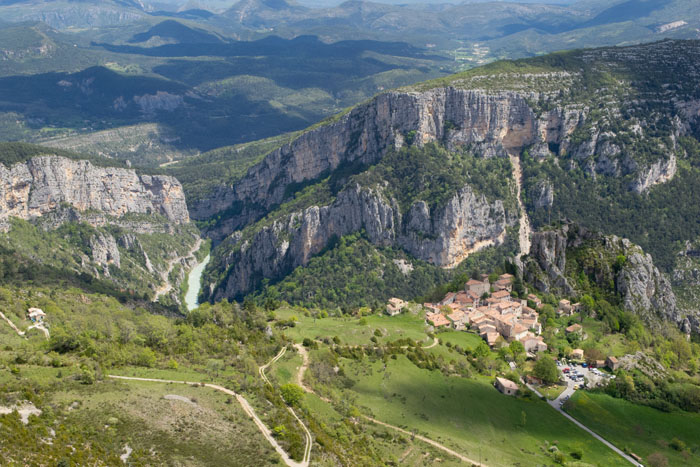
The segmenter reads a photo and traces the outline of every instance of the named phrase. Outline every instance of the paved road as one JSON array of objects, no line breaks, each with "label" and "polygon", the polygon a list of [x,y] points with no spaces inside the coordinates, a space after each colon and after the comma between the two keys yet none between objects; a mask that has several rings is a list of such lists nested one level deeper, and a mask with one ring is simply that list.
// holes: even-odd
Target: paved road
[{"label": "paved road", "polygon": [[310,462],[298,462],[292,459],[288,455],[272,435],[271,432],[257,415],[252,407],[244,397],[222,386],[214,384],[195,382],[168,380],[149,378],[133,377],[114,375],[107,375],[107,377],[114,379],[164,383],[168,383],[192,385],[202,385],[235,397],[247,415],[251,418],[269,443],[282,458],[286,465],[290,467],[308,467]]},{"label": "paved road", "polygon": [[[583,424],[567,413],[562,410],[561,406],[561,400],[567,395],[571,396],[575,391],[573,385],[569,385],[565,391],[556,399],[552,401],[547,401],[554,409],[579,427],[610,448],[626,460],[636,466],[640,465],[638,462],[608,441]],[[538,390],[529,384],[526,386],[540,397],[544,397]]]}]

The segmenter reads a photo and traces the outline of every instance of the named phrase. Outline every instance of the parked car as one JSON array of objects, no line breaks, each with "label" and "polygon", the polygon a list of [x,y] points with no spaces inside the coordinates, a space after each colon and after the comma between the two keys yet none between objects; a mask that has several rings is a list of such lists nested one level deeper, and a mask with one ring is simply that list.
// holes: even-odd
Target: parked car
[{"label": "parked car", "polygon": [[588,367],[587,363],[583,363],[581,366],[584,368],[587,368]]},{"label": "parked car", "polygon": [[564,374],[565,373],[569,373],[570,371],[570,369],[571,368],[567,367],[562,370]]}]

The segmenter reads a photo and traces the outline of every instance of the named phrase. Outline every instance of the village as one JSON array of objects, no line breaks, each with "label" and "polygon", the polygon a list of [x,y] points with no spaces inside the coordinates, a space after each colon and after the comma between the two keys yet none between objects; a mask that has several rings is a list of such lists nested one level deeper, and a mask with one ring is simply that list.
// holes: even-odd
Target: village
[{"label": "village", "polygon": [[[423,303],[426,323],[438,333],[442,330],[452,330],[470,332],[479,335],[493,351],[517,341],[521,343],[528,358],[536,360],[541,353],[549,350],[542,333],[539,311],[545,306],[540,298],[530,292],[525,300],[514,297],[513,290],[514,275],[505,273],[492,282],[487,274],[480,275],[478,279],[471,279],[465,283],[463,290],[447,293],[439,303]],[[560,376],[560,384],[570,387],[571,391],[562,393],[561,399],[570,395],[572,391],[581,387],[587,382],[591,385],[599,384],[611,376],[596,369],[607,368],[612,371],[618,370],[618,360],[613,356],[608,356],[605,360],[585,361],[584,349],[574,348],[563,360],[556,360]],[[558,317],[572,316],[580,310],[581,305],[562,298],[558,303],[556,313]],[[514,395],[519,385],[503,378],[496,378],[495,387],[505,395]],[[398,298],[390,298],[385,311],[391,316],[399,314],[409,304]],[[583,327],[576,322],[563,329],[565,335],[576,334],[582,338]],[[528,374],[527,383],[536,386],[543,383]],[[558,406],[563,402],[556,400]]]}]

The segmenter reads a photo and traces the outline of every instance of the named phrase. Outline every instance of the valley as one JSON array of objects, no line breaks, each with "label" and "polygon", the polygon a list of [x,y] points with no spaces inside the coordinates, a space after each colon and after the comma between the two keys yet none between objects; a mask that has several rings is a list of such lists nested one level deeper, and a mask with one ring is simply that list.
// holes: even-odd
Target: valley
[{"label": "valley", "polygon": [[700,28],[698,3],[688,0],[537,1],[447,3],[235,1],[0,0],[0,441],[0,465],[365,466],[700,465]]}]

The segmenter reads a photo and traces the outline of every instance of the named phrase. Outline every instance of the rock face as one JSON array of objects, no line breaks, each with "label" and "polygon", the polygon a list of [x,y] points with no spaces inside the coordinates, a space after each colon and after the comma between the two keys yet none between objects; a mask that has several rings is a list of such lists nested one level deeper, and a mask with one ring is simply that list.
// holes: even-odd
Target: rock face
[{"label": "rock face", "polygon": [[[641,247],[633,244],[627,239],[590,232],[578,226],[572,224],[563,226],[562,229],[533,233],[531,254],[523,266],[525,278],[540,290],[546,292],[554,291],[568,295],[575,295],[576,291],[567,278],[566,263],[567,253],[577,249],[586,249],[588,261],[579,265],[587,276],[592,277],[600,287],[608,287],[613,283],[615,292],[621,296],[624,308],[635,313],[647,323],[652,324],[661,320],[672,322],[685,332],[699,331],[697,316],[683,316],[676,304],[676,298],[669,281],[654,265],[651,255],[644,253]],[[623,264],[615,264],[621,256],[624,260]],[[578,274],[577,270],[569,274]]]},{"label": "rock face", "polygon": [[[567,240],[566,231],[558,230],[550,230],[552,231],[537,232],[533,233],[530,253],[530,257],[535,260],[540,269],[526,271],[526,278],[540,290],[547,293],[557,289],[570,296],[574,291],[565,276]],[[546,275],[537,274],[541,270]]]},{"label": "rock face", "polygon": [[182,187],[176,179],[168,176],[138,175],[135,171],[127,169],[98,167],[88,161],[52,156],[41,156],[8,168],[0,164],[0,223],[6,222],[9,217],[30,219],[42,216],[64,205],[69,205],[80,211],[96,210],[110,216],[120,217],[127,213],[158,214],[177,224],[190,222]]},{"label": "rock face", "polygon": [[655,185],[669,181],[673,178],[677,170],[677,160],[675,155],[671,154],[667,160],[658,161],[650,166],[648,169],[641,171],[630,187],[631,190],[637,193],[643,193]]},{"label": "rock face", "polygon": [[326,246],[331,239],[364,229],[370,242],[379,246],[399,246],[416,257],[444,267],[455,266],[471,252],[502,242],[505,238],[506,218],[502,201],[488,202],[485,197],[476,195],[469,186],[462,187],[443,208],[431,210],[425,202],[417,201],[403,216],[395,199],[387,199],[381,189],[365,188],[353,184],[341,192],[330,206],[313,206],[289,216],[261,229],[249,239],[242,239],[239,234],[228,240],[239,245],[221,267],[228,270],[227,277],[212,294],[214,299],[238,297],[253,289],[263,277],[277,278],[306,263]]},{"label": "rock face", "polygon": [[494,93],[476,90],[465,90],[449,87],[420,92],[391,92],[380,95],[368,103],[355,108],[335,122],[306,132],[294,141],[269,154],[264,160],[250,169],[244,178],[232,187],[221,187],[214,195],[191,206],[191,216],[196,219],[205,219],[223,211],[235,212],[218,232],[209,232],[212,237],[220,239],[262,216],[270,207],[283,201],[287,187],[316,179],[345,164],[372,164],[379,160],[389,148],[404,145],[408,132],[416,132],[412,138],[416,145],[438,140],[450,147],[469,144],[475,145],[484,156],[505,155],[506,151],[519,151],[523,147],[539,142],[559,142],[572,132],[582,117],[582,110],[555,109],[538,117],[527,103],[528,99],[537,99],[537,94],[506,91]]}]

